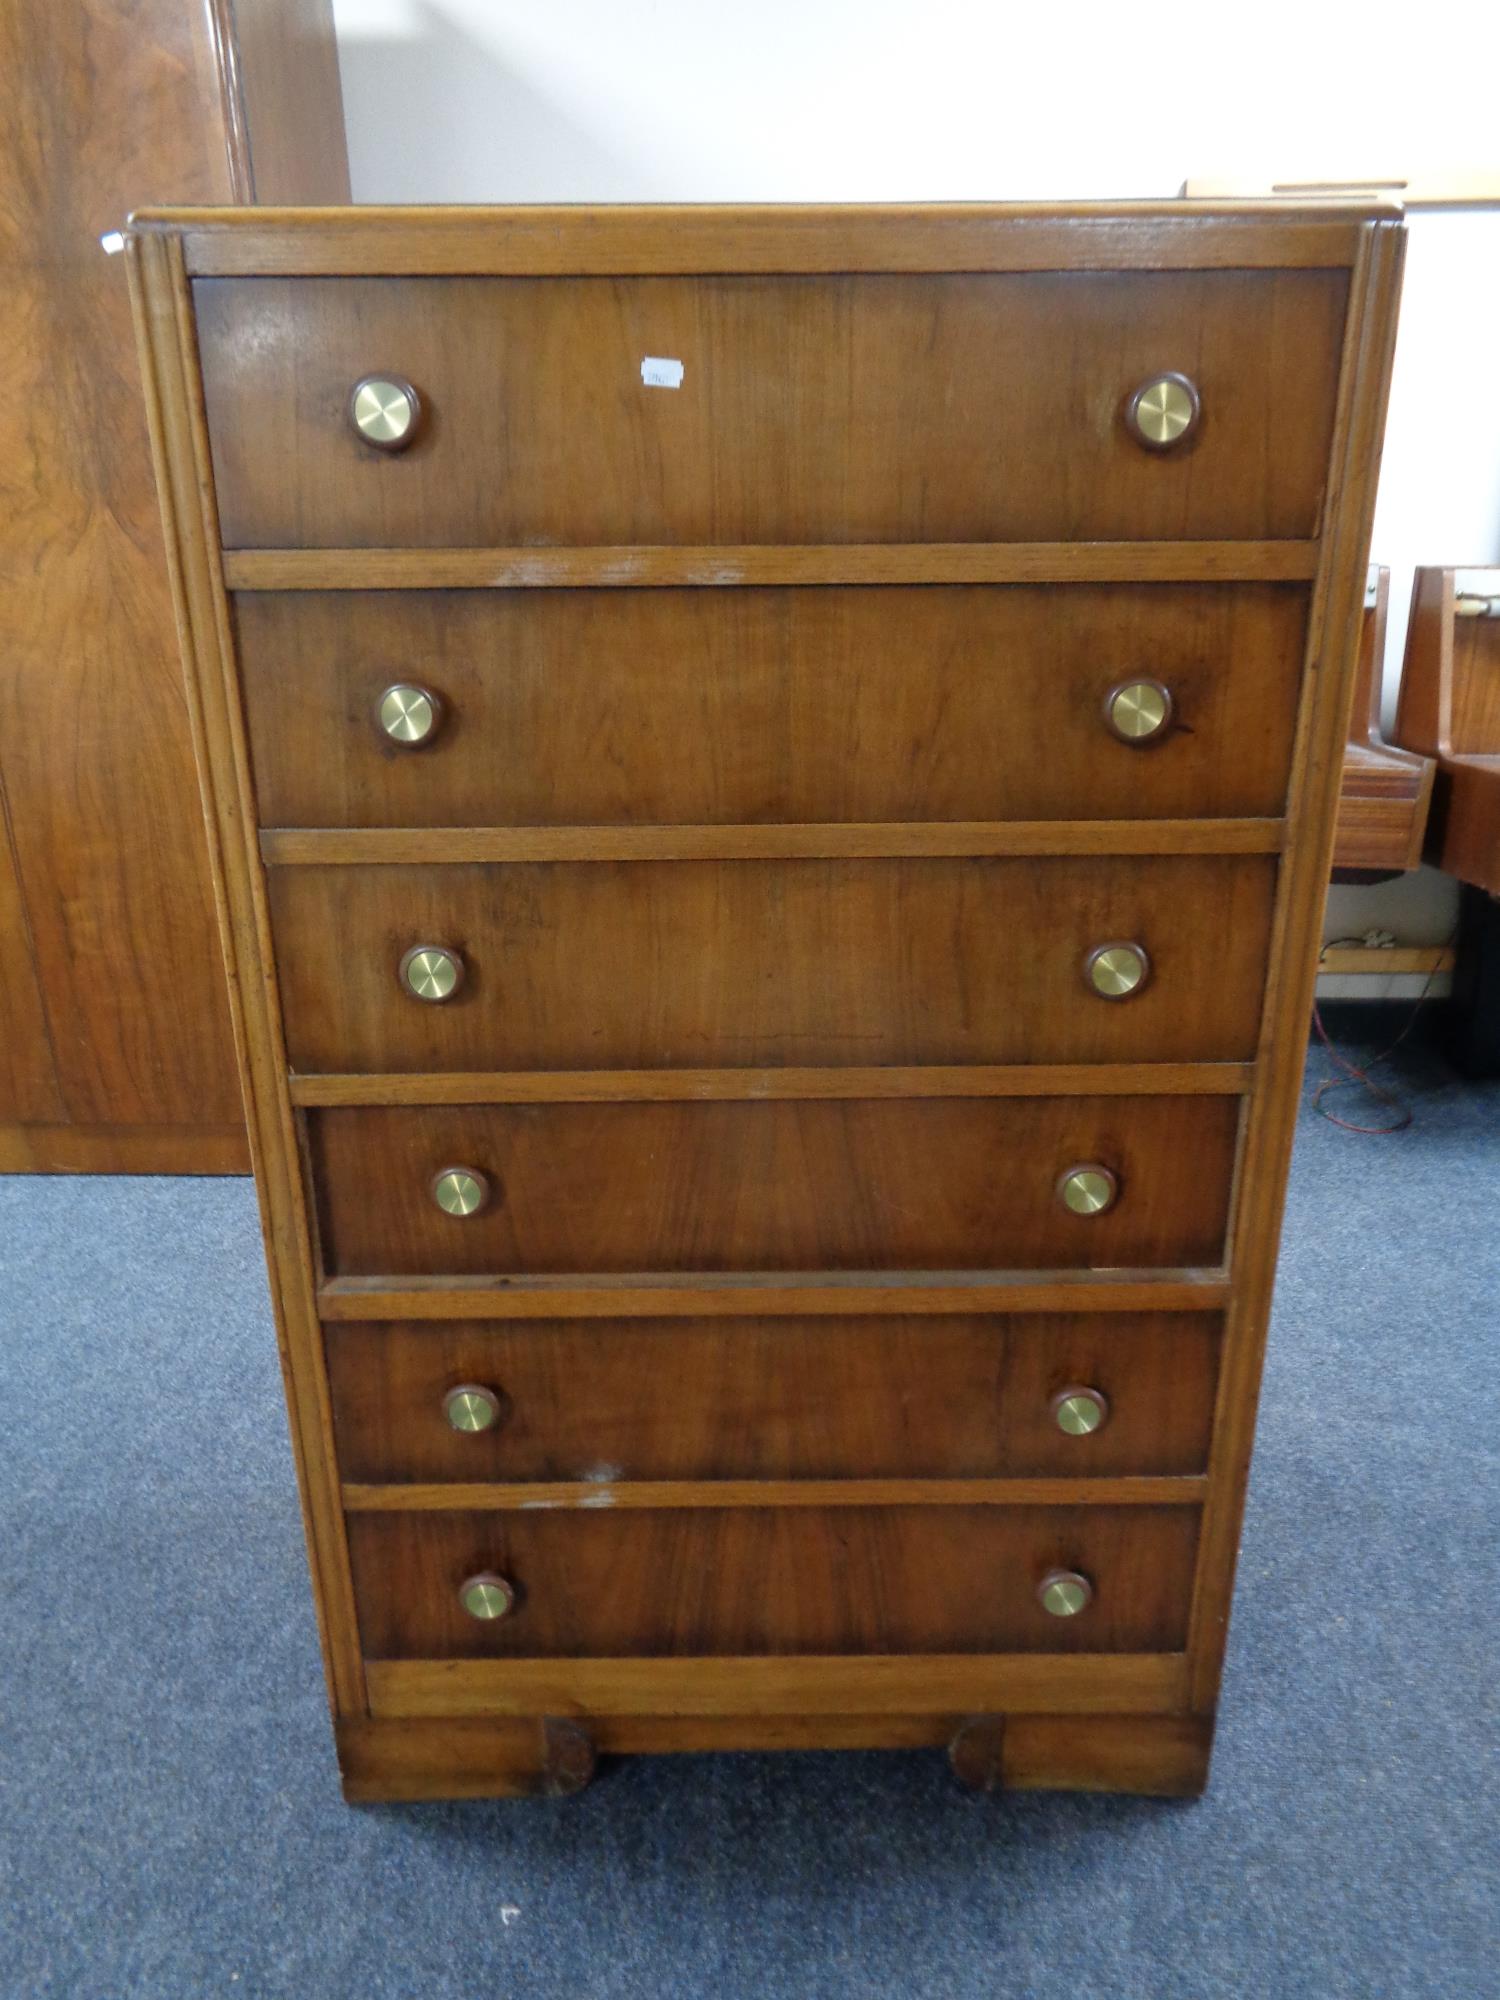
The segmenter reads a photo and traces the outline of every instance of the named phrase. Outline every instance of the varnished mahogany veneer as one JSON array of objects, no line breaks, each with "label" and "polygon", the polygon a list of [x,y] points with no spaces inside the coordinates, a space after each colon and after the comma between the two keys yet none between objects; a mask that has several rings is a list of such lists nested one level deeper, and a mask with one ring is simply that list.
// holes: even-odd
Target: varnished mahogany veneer
[{"label": "varnished mahogany veneer", "polygon": [[[202,279],[193,285],[222,537],[228,548],[572,544],[890,542],[1143,538],[1300,538],[1318,533],[1349,278],[1342,270],[1134,273],[945,273],[916,284],[894,275],[551,279]],[[1125,432],[1123,410],[1135,388],[1165,367],[1192,371],[1209,414],[1192,446],[1167,461],[1142,451]],[[371,452],[352,435],[345,415],[351,385],[375,366],[395,371],[418,387],[426,414],[418,440],[393,459]],[[686,357],[680,390],[643,387],[643,356]]]},{"label": "varnished mahogany veneer", "polygon": [[[364,1649],[370,1658],[810,1654],[914,1652],[1172,1652],[1183,1646],[1198,1515],[1193,1507],[1111,1508],[1097,1507],[695,1509],[612,1514],[607,1508],[510,1512],[350,1515],[349,1530]],[[485,1623],[464,1613],[457,1593],[466,1576],[496,1570],[516,1583],[521,1601],[513,1616]],[[1036,1586],[1053,1569],[1075,1569],[1098,1579],[1097,1597],[1080,1617],[1058,1619],[1039,1607]]]},{"label": "varnished mahogany veneer", "polygon": [[610,589],[1016,585],[1122,583],[1304,583],[1318,576],[1318,540],[1182,540],[655,545],[223,550],[220,568],[229,590],[282,592],[504,589]]},{"label": "varnished mahogany veneer", "polygon": [[1437,770],[1426,858],[1463,884],[1452,1002],[1446,1012],[1449,1057],[1469,1076],[1491,1077],[1500,1071],[1500,1009],[1495,1000],[1500,886],[1500,619],[1487,615],[1460,615],[1458,597],[1500,598],[1500,569],[1468,571],[1434,567],[1416,570],[1396,733],[1403,744],[1436,760]]},{"label": "varnished mahogany veneer", "polygon": [[[742,1319],[729,1326],[687,1320],[328,1325],[325,1336],[341,1469],[353,1481],[542,1481],[872,1477],[980,1478],[1022,1475],[1192,1474],[1206,1465],[1220,1329],[1214,1314],[1129,1314]],[[443,1397],[465,1382],[491,1387],[504,1397],[502,1421],[488,1432],[457,1434],[444,1419]],[[1085,1437],[1061,1432],[1050,1407],[1054,1395],[1075,1384],[1094,1388],[1108,1400],[1105,1424]]]},{"label": "varnished mahogany veneer", "polygon": [[[1255,1053],[1275,877],[1270,857],[1191,858],[681,861],[505,866],[288,867],[271,870],[269,891],[293,1067],[306,1072],[814,1065],[1236,1060]],[[1114,1003],[1090,989],[1083,968],[1092,948],[1124,938],[1148,952],[1151,976],[1139,993]],[[463,984],[448,1002],[414,1000],[396,976],[409,947],[438,943],[462,956]]]},{"label": "varnished mahogany veneer", "polygon": [[[1278,816],[1284,807],[1308,596],[1301,585],[941,587],[238,593],[235,616],[261,823],[274,827],[629,824]],[[1104,726],[1110,688],[1145,676],[1170,686],[1176,726],[1145,750],[1121,743]],[[372,725],[379,694],[400,680],[430,687],[445,702],[436,738],[417,752],[391,746]]]},{"label": "varnished mahogany veneer", "polygon": [[1374,575],[1374,590],[1364,609],[1348,740],[1345,745],[1333,863],[1335,878],[1355,881],[1414,869],[1421,861],[1436,768],[1433,759],[1386,742],[1381,723],[1382,676],[1387,630],[1389,570],[1382,566]]},{"label": "varnished mahogany veneer", "polygon": [[262,227],[248,227],[234,210],[146,211],[135,219],[140,230],[172,230],[185,276],[347,275],[369,277],[596,275],[616,272],[678,274],[685,272],[838,274],[862,270],[921,274],[952,272],[1348,269],[1358,264],[1373,220],[1396,221],[1397,209],[1337,196],[1291,203],[1118,201],[1092,204],[1051,203],[906,205],[820,204],[598,206],[365,208],[353,230],[338,210],[301,211],[265,218]]},{"label": "varnished mahogany veneer", "polygon": [[[155,430],[340,1750],[351,1798],[566,1791],[602,1749],[944,1744],[969,1782],[1194,1791],[1206,1773],[1347,710],[1400,258],[1400,227],[1378,206],[462,211],[147,218],[131,238]],[[346,427],[351,383],[385,369],[418,385],[427,422],[407,453],[369,452]],[[1132,391],[1172,367],[1192,376],[1203,417],[1178,451],[1142,450],[1123,419]],[[396,679],[431,685],[447,712],[432,746],[407,756],[377,736],[373,702]],[[1172,688],[1174,731],[1147,750],[1106,734],[1104,696],[1131,676]],[[1151,983],[1118,1005],[1089,996],[1080,961],[1107,928],[1147,947]],[[447,1009],[402,998],[395,966],[416,942],[458,946],[470,976]],[[470,1378],[507,1399],[495,1433],[451,1432],[441,1399]],[[489,1176],[490,1206],[460,1222],[433,1205],[432,1175],[459,1164]],[[1094,1163],[1116,1177],[1115,1206],[1080,1218],[1056,1199],[1063,1170]],[[492,1626],[464,1614],[458,1589],[483,1569],[510,1576],[520,1608]],[[1100,1391],[1110,1416],[1091,1437],[1059,1432],[1050,1405],[1064,1387]],[[1050,1567],[1085,1575],[1094,1598],[1074,1619],[1047,1616],[1036,1590]],[[648,354],[684,360],[680,391],[642,385]]]},{"label": "varnished mahogany veneer", "polygon": [[100,245],[137,200],[348,200],[344,134],[330,0],[88,0],[86,5],[8,5],[0,10],[0,295],[6,373],[0,405],[0,513],[5,521],[0,613],[0,1170],[6,1172],[246,1173],[249,1162],[173,615],[131,337],[125,261]]},{"label": "varnished mahogany veneer", "polygon": [[[320,1192],[323,1255],[332,1274],[604,1272],[1215,1265],[1222,1256],[1239,1104],[1232,1097],[731,1102],[331,1109],[308,1114],[313,1177]],[[1103,1215],[1075,1216],[1056,1197],[1058,1175],[1080,1162],[1099,1160],[1120,1179],[1118,1202]],[[490,1207],[461,1221],[442,1213],[428,1193],[433,1174],[455,1163],[479,1168],[493,1185]]]},{"label": "varnished mahogany veneer", "polygon": [[[1500,896],[1500,618],[1456,615],[1456,570],[1433,567],[1416,570],[1396,734],[1403,745],[1436,758],[1437,771],[1427,859],[1459,880],[1492,896]],[[1477,575],[1490,595],[1500,595],[1500,569]]]},{"label": "varnished mahogany veneer", "polygon": [[[337,1738],[350,1801],[482,1797],[502,1793],[554,1796],[577,1789],[580,1726],[556,1720],[463,1717],[429,1718],[400,1714],[340,1723]],[[1209,1720],[1190,1716],[1082,1715],[1075,1713],[988,1717],[988,1789],[1048,1788],[1182,1796],[1203,1790],[1212,1734]],[[677,1750],[920,1747],[949,1745],[971,1719],[960,1712],[947,1715],[722,1715],[695,1720],[591,1716],[586,1740],[598,1751],[638,1753]]]},{"label": "varnished mahogany veneer", "polygon": [[[1456,750],[1460,745],[1471,754],[1500,756],[1500,620],[1489,616],[1481,618],[1455,618],[1452,638],[1453,654],[1449,720],[1450,741]],[[1495,571],[1490,579],[1494,593],[1500,596],[1500,571]]]}]

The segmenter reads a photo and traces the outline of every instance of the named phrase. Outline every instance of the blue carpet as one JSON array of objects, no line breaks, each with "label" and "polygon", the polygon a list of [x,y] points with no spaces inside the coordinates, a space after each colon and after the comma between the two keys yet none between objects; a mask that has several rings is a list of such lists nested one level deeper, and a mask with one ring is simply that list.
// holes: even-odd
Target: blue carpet
[{"label": "blue carpet", "polygon": [[1418,1120],[1399,1138],[1357,1138],[1303,1115],[1214,1774],[1203,1802],[964,1794],[935,1754],[650,1759],[624,1762],[571,1802],[347,1809],[336,1787],[251,1189],[242,1181],[0,1179],[5,1256],[0,1543],[0,1992],[8,1996],[284,1996],[408,2000],[500,1993],[539,2000],[657,1996],[1130,1996],[1130,2000],[1495,1994],[1497,1987],[1496,1445],[1500,1274],[1500,1086],[1464,1086],[1420,1050],[1400,1059]]}]

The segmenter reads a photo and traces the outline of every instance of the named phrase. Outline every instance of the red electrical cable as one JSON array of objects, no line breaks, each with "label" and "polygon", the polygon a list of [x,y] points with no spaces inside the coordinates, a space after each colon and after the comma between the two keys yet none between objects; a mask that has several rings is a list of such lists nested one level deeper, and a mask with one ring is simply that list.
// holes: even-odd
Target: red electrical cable
[{"label": "red electrical cable", "polygon": [[[1391,1135],[1406,1129],[1413,1123],[1414,1110],[1399,1092],[1376,1082],[1365,1069],[1341,1054],[1329,1038],[1316,999],[1313,1005],[1313,1024],[1334,1065],[1345,1074],[1322,1081],[1313,1092],[1312,1108],[1333,1125],[1350,1132],[1374,1136]],[[1387,1105],[1399,1113],[1394,1123],[1382,1125],[1363,1125],[1341,1118],[1324,1107],[1323,1100],[1330,1092],[1360,1086],[1378,1103]],[[1403,1030],[1389,1046],[1370,1059],[1370,1068],[1392,1056],[1408,1037],[1430,995],[1432,983],[1457,935],[1456,930],[1439,952]]]},{"label": "red electrical cable", "polygon": [[[1365,1070],[1342,1055],[1330,1040],[1315,1000],[1313,1008],[1313,1022],[1318,1035],[1333,1062],[1345,1074],[1319,1082],[1312,1097],[1312,1108],[1330,1123],[1346,1131],[1375,1136],[1390,1135],[1405,1129],[1412,1123],[1414,1113],[1409,1104],[1395,1091],[1376,1083]],[[1391,1106],[1399,1114],[1393,1123],[1382,1125],[1361,1125],[1340,1117],[1324,1107],[1323,1100],[1330,1092],[1357,1086],[1362,1086],[1375,1101]],[[1378,1062],[1390,1054],[1398,1044],[1393,1044],[1391,1048],[1372,1060]]]}]

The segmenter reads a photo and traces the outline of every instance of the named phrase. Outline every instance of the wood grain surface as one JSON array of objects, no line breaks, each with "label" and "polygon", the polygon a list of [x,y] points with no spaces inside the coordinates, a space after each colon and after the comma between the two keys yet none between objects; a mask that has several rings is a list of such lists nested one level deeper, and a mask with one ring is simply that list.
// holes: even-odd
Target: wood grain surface
[{"label": "wood grain surface", "polygon": [[[270,900],[293,1066],[300,1070],[607,1069],[861,1064],[1230,1061],[1254,1054],[1275,875],[1270,859],[1186,857],[1139,860],[682,862],[475,867],[287,868],[270,871]],[[1123,940],[1140,945],[1152,968],[1143,990],[1117,1002],[1088,985],[1084,963],[1095,948]],[[415,1000],[397,976],[406,951],[438,944],[462,960],[463,983],[448,1002]]]},{"label": "wood grain surface", "polygon": [[260,836],[260,855],[270,866],[384,866],[471,863],[862,858],[1017,857],[1278,854],[1286,843],[1284,822],[1264,819],[1148,820],[1086,820],[968,821],[724,825],[267,829]]},{"label": "wood grain surface", "polygon": [[1317,540],[1109,541],[581,547],[364,548],[231,550],[224,552],[225,579],[235,592],[443,589],[672,588],[716,589],[771,586],[867,586],[1074,583],[1303,583],[1318,574]]},{"label": "wood grain surface", "polygon": [[[1456,611],[1456,572],[1451,568],[1427,567],[1416,571],[1396,734],[1402,743],[1437,760],[1428,859],[1457,879],[1491,895],[1500,895],[1500,621],[1487,617],[1459,617]],[[1500,592],[1500,571],[1491,579]]]},{"label": "wood grain surface", "polygon": [[142,1127],[232,1124],[240,1110],[185,710],[132,342],[125,268],[101,250],[100,235],[122,223],[130,194],[223,201],[230,193],[230,158],[205,11],[96,2],[85,8],[6,9],[0,19],[0,90],[7,100],[0,145],[5,281],[0,293],[8,365],[0,480],[6,527],[0,570],[0,780],[8,805],[12,876],[6,903],[7,1027],[20,1036],[3,1067],[20,1070],[0,1108],[0,1123]]},{"label": "wood grain surface", "polygon": [[208,456],[202,409],[194,387],[195,352],[180,242],[154,235],[127,244],[143,383],[184,666],[184,684],[202,786],[207,845],[218,906],[231,1021],[246,1089],[245,1106],[262,1230],[330,1704],[336,1714],[363,1713],[366,1699],[333,1449],[331,1416],[315,1303],[317,1274],[311,1224],[302,1196],[297,1128],[286,1090],[286,1059],[270,955],[263,883],[254,848],[254,815],[245,809],[249,770],[234,670],[211,490],[200,474]]},{"label": "wood grain surface", "polygon": [[[1239,1106],[1229,1098],[1076,1099],[569,1105],[340,1109],[306,1113],[327,1270],[338,1274],[612,1272],[1199,1265],[1216,1263],[1222,1249]],[[1106,1213],[1079,1218],[1058,1201],[1055,1182],[1067,1168],[1097,1160],[1119,1176],[1121,1197]],[[434,1174],[453,1163],[479,1168],[495,1189],[490,1208],[460,1221],[443,1214],[428,1192]]]},{"label": "wood grain surface", "polygon": [[731,1320],[773,1315],[808,1316],[1032,1312],[1193,1312],[1221,1308],[1233,1293],[1223,1267],[1156,1269],[987,1271],[813,1272],[682,1274],[598,1274],[586,1280],[564,1276],[325,1277],[316,1294],[322,1316],[332,1322],[414,1319],[425,1321],[702,1317]]},{"label": "wood grain surface", "polygon": [[[1219,1330],[1215,1314],[1043,1315],[740,1320],[729,1326],[691,1320],[328,1325],[325,1331],[341,1471],[353,1481],[589,1480],[1074,1477],[1196,1473],[1205,1465]],[[444,1397],[461,1383],[490,1387],[501,1400],[502,1421],[489,1432],[458,1434],[445,1419]],[[1100,1392],[1108,1414],[1100,1430],[1081,1438],[1060,1431],[1050,1405],[1055,1395],[1078,1384]]]},{"label": "wood grain surface", "polygon": [[[488,280],[198,280],[195,297],[222,535],[227,548],[878,542],[1307,537],[1318,532],[1348,278],[1330,271],[935,275],[916,285],[897,275]],[[1123,410],[1136,389],[1166,368],[1190,373],[1204,398],[1201,434],[1177,453],[1147,452],[1125,430]],[[372,450],[353,432],[346,409],[354,383],[384,369],[415,385],[426,413],[414,442],[396,455]],[[643,356],[681,358],[687,373],[678,391],[643,385]]]},{"label": "wood grain surface", "polygon": [[[240,230],[225,216],[145,221],[134,242],[148,298],[175,318],[161,426],[178,495],[214,475],[180,550],[246,1013],[289,1376],[337,1708],[364,1795],[422,1796],[471,1744],[502,1792],[542,1781],[547,1715],[587,1718],[588,1748],[972,1740],[983,1781],[1200,1788],[1221,1663],[1349,694],[1403,238],[1382,209],[1200,211],[1146,212],[387,214]],[[1061,980],[1095,917],[1151,928],[1152,985],[1116,1008]],[[1180,693],[1179,730],[1152,752],[1114,746],[1097,722],[1113,651]],[[376,458],[347,429],[348,387],[375,369],[408,374],[427,409],[410,451]],[[1131,388],[1176,365],[1202,390],[1202,427],[1181,451],[1147,454],[1123,423]],[[370,705],[398,677],[441,693],[448,727],[411,759],[381,748]],[[415,942],[454,945],[472,977],[446,1010],[402,999],[392,961]],[[505,1423],[477,1439],[447,1429],[441,1397],[469,1374],[503,1393]],[[1049,1401],[1076,1366],[1111,1402],[1093,1439],[1056,1432]],[[1062,1171],[1095,1160],[1119,1178],[1114,1206],[1082,1219],[1056,1199]],[[465,1221],[436,1209],[433,1175],[458,1164],[487,1177],[490,1203]],[[1088,1575],[1096,1596],[1077,1620],[1047,1618],[1035,1588],[1052,1565]],[[521,1608],[484,1626],[459,1607],[466,1574],[510,1574]],[[642,385],[644,354],[684,360],[681,391]],[[205,357],[207,410],[195,403],[189,310]]]},{"label": "wood grain surface", "polygon": [[259,204],[343,205],[351,199],[341,84],[332,0],[209,0],[217,21],[226,79],[230,85],[228,111],[243,137],[242,184],[236,188],[238,199]]},{"label": "wood grain surface", "polygon": [[[261,823],[272,828],[520,825],[1276,817],[1283,812],[1305,628],[1305,591],[1292,585],[985,587],[239,594],[235,617]],[[1149,748],[1122,744],[1105,726],[1105,698],[1114,687],[1145,676],[1170,687],[1177,725]],[[403,681],[431,689],[445,706],[437,737],[417,752],[394,747],[373,725],[380,694]]]},{"label": "wood grain surface", "polygon": [[[1252,1086],[1253,1063],[1147,1063],[1061,1065],[1057,1064],[808,1067],[571,1071],[439,1071],[293,1075],[289,1084],[292,1101],[300,1106],[570,1102],[759,1100],[781,1098],[868,1098],[1090,1095],[1242,1095]],[[1422,955],[1422,970],[1431,970],[1431,954]]]},{"label": "wood grain surface", "polygon": [[1386,741],[1381,719],[1383,670],[1388,619],[1389,569],[1382,565],[1376,574],[1374,603],[1367,602],[1363,614],[1348,741],[1345,747],[1333,861],[1336,880],[1342,871],[1384,872],[1409,871],[1420,864],[1427,826],[1435,771],[1434,760]]},{"label": "wood grain surface", "polygon": [[1203,1499],[1208,1483],[1199,1475],[1157,1476],[1129,1474],[1111,1479],[1106,1489],[1087,1477],[1006,1477],[997,1479],[857,1478],[770,1480],[601,1481],[345,1483],[342,1490],[346,1514],[370,1514],[549,1512],[568,1514],[803,1508],[822,1510],[875,1507],[948,1508],[956,1505],[991,1508],[1073,1508],[1103,1500],[1113,1508],[1194,1505]]},{"label": "wood grain surface", "polygon": [[1337,815],[1338,785],[1358,655],[1359,631],[1405,245],[1403,230],[1383,223],[1373,227],[1355,264],[1330,468],[1330,522],[1310,619],[1309,654],[1293,769],[1289,851],[1280,880],[1255,1089],[1247,1105],[1230,1260],[1235,1276],[1218,1385],[1214,1443],[1191,1625],[1192,1707],[1209,1712],[1218,1698],[1269,1316]]},{"label": "wood grain surface", "polygon": [[[354,1514],[348,1522],[364,1650],[372,1658],[811,1654],[914,1652],[1171,1652],[1182,1646],[1198,1519],[1195,1507],[1111,1508],[775,1508],[632,1513]],[[521,1593],[520,1607],[509,1618],[477,1622],[462,1610],[458,1591],[466,1578],[485,1571],[503,1574]],[[1094,1602],[1073,1619],[1050,1616],[1036,1601],[1038,1583],[1053,1568],[1082,1572],[1094,1583]]]},{"label": "wood grain surface", "polygon": [[813,1724],[854,1713],[880,1717],[955,1716],[989,1710],[1022,1715],[1064,1709],[1079,1714],[1170,1714],[1183,1709],[1186,1672],[1182,1654],[1043,1653],[797,1656],[578,1659],[574,1660],[442,1658],[367,1662],[371,1714],[395,1718],[531,1714],[586,1715],[591,1719],[683,1720],[708,1730],[724,1717],[780,1721],[794,1742],[798,1723]]},{"label": "wood grain surface", "polygon": [[[1455,617],[1453,629],[1453,660],[1450,702],[1450,743],[1456,754],[1500,755],[1500,618],[1486,617]],[[1493,578],[1496,597],[1500,597],[1500,570]]]},{"label": "wood grain surface", "polygon": [[[0,13],[0,312],[8,369],[0,432],[0,504],[6,524],[0,566],[0,850],[0,1157],[7,1171],[245,1172],[248,1158],[179,659],[133,342],[125,263],[100,245],[140,199],[222,202],[256,198],[256,167],[277,156],[264,190],[281,199],[344,199],[343,132],[328,0],[221,0],[191,8],[165,0],[90,0],[85,6],[9,6]],[[268,72],[275,49],[296,43],[305,82],[294,104]]]},{"label": "wood grain surface", "polygon": [[132,219],[140,234],[175,233],[182,242],[190,275],[310,276],[559,275],[881,271],[898,272],[1348,269],[1357,258],[1372,221],[1400,221],[1400,206],[1380,196],[1337,196],[1327,200],[972,204],[576,205],[378,207],[276,211],[248,219],[234,211],[144,209]]}]

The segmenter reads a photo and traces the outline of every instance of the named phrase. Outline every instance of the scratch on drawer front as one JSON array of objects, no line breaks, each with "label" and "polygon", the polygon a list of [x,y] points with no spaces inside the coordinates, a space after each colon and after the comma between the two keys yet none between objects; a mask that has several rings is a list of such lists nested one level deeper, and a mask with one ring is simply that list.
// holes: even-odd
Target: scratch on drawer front
[{"label": "scratch on drawer front", "polygon": [[617,1501],[612,1488],[623,1476],[622,1468],[616,1465],[602,1464],[582,1473],[582,1480],[598,1487],[598,1491],[581,1496],[561,1495],[554,1498],[533,1497],[520,1502],[522,1511],[561,1509],[597,1509],[613,1507]]},{"label": "scratch on drawer front", "polygon": [[628,583],[643,573],[645,563],[641,555],[627,554],[600,564],[598,579],[601,583]]},{"label": "scratch on drawer front", "polygon": [[610,1508],[616,1503],[612,1485],[622,1477],[622,1468],[612,1464],[602,1463],[584,1472],[585,1481],[599,1486],[600,1490],[580,1499],[579,1506],[586,1509]]},{"label": "scratch on drawer front", "polygon": [[[489,579],[495,587],[544,587],[558,583],[555,549],[549,548],[534,561],[528,560],[524,553],[508,554],[505,566]],[[605,584],[630,583],[643,573],[643,559],[638,553],[626,552],[612,560],[591,564],[590,581]]]}]

